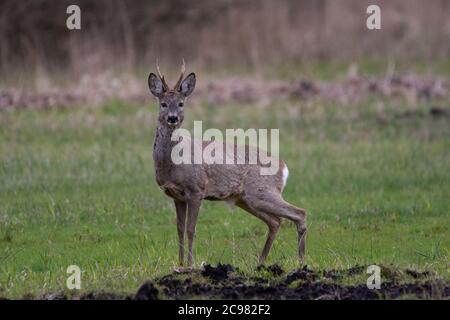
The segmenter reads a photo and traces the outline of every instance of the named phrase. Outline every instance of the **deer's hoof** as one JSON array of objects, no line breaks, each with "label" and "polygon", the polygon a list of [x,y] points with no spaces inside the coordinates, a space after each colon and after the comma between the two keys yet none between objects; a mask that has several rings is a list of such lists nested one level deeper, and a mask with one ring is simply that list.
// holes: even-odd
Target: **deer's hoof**
[{"label": "deer's hoof", "polygon": [[177,266],[179,267],[174,267],[173,270],[174,273],[188,273],[192,272],[193,268],[191,267]]}]

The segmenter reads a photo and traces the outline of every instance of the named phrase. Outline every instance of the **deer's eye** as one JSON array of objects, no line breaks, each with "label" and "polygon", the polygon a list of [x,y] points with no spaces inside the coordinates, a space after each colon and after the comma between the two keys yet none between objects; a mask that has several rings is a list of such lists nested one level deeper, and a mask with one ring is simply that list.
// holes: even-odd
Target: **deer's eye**
[{"label": "deer's eye", "polygon": [[168,103],[162,102],[161,105],[162,108],[167,108],[168,105],[166,104]]},{"label": "deer's eye", "polygon": [[178,105],[179,107],[183,107],[184,105],[184,103],[183,102],[179,102]]}]

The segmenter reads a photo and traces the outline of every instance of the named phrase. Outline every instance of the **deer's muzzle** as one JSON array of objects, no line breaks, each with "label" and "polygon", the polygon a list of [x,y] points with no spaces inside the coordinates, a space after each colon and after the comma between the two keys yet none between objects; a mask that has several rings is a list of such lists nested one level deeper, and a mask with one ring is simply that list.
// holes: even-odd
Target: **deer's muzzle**
[{"label": "deer's muzzle", "polygon": [[175,125],[177,124],[179,120],[178,116],[168,116],[167,119],[167,123],[170,125]]}]

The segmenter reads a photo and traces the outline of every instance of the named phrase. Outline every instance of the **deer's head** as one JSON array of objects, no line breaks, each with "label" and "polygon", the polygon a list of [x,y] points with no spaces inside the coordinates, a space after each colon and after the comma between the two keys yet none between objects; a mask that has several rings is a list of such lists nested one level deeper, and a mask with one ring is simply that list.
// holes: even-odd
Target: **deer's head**
[{"label": "deer's head", "polygon": [[184,119],[184,106],[187,98],[193,91],[195,87],[196,81],[195,73],[191,73],[186,77],[184,79],[185,67],[184,59],[183,62],[180,76],[173,89],[168,86],[163,75],[161,73],[158,64],[156,64],[158,76],[151,72],[148,79],[148,83],[150,91],[154,96],[158,98],[159,104],[159,110],[158,121],[163,125],[173,128],[180,127],[182,122]]}]

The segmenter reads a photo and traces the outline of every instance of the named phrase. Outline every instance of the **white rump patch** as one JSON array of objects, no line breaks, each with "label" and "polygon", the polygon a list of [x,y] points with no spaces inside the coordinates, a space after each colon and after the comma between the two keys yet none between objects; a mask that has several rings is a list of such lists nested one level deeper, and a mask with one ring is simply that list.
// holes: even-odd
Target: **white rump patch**
[{"label": "white rump patch", "polygon": [[283,186],[283,190],[286,185],[289,174],[289,171],[287,165],[285,164],[282,171]]}]

